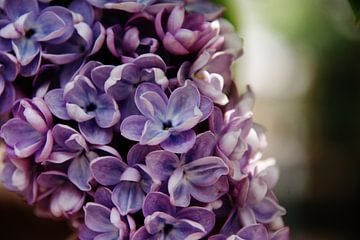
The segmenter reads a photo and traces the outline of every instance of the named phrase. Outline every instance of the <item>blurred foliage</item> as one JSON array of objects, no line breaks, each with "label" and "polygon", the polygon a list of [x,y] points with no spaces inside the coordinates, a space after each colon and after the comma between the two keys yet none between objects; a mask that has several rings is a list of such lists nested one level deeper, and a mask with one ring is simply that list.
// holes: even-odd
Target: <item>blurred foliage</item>
[{"label": "blurred foliage", "polygon": [[357,24],[359,24],[360,18],[360,1],[358,0],[348,0],[353,10],[355,16],[355,20]]}]

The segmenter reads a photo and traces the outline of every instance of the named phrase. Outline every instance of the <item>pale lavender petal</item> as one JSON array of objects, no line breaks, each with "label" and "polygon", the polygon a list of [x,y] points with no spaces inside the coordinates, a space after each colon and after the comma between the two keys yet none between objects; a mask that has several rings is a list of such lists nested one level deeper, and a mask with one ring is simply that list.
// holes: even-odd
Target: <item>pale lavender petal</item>
[{"label": "pale lavender petal", "polygon": [[141,188],[139,183],[135,182],[126,181],[122,181],[114,188],[112,196],[112,200],[117,207],[121,215],[126,215],[130,213],[134,213],[140,210],[142,207],[145,196],[144,193]]},{"label": "pale lavender petal", "polygon": [[74,214],[80,210],[83,205],[85,198],[85,194],[77,189],[74,185],[68,183],[59,188],[55,191],[51,197],[50,208],[51,213],[56,217],[60,217],[63,216],[68,217]]},{"label": "pale lavender petal", "polygon": [[151,152],[162,149],[158,146],[151,146],[147,145],[135,144],[130,149],[127,155],[127,161],[129,166],[133,166],[136,164],[138,164],[145,163],[145,159],[147,155]]},{"label": "pale lavender petal", "polygon": [[206,232],[207,233],[209,233],[213,228],[215,224],[215,214],[211,211],[207,209],[199,207],[188,207],[190,208],[185,208],[180,210],[176,215],[177,220],[178,219],[185,219],[193,221],[202,225]]},{"label": "pale lavender petal", "polygon": [[34,143],[40,141],[42,137],[42,135],[38,132],[28,123],[18,118],[13,118],[6,122],[1,128],[1,136],[5,141],[6,143],[12,147],[14,147],[18,142],[23,141],[33,142]]},{"label": "pale lavender petal", "polygon": [[181,158],[186,162],[190,162],[190,161],[213,155],[215,146],[216,146],[216,138],[214,134],[209,131],[197,135],[195,144],[194,145],[191,149],[184,154],[183,154]]},{"label": "pale lavender petal", "polygon": [[[186,81],[185,86],[177,88],[171,95],[169,99],[167,115],[172,119],[173,126],[178,126],[185,122],[189,119],[198,116],[198,120],[201,118],[202,114],[199,109],[200,103],[200,95],[197,89],[190,81]],[[191,124],[196,125],[197,122],[194,122]],[[191,128],[193,126],[187,126]]]},{"label": "pale lavender petal", "polygon": [[104,91],[104,85],[106,81],[109,77],[111,72],[114,68],[114,66],[108,65],[102,65],[95,67],[91,72],[91,77],[92,81],[98,89]]},{"label": "pale lavender petal", "polygon": [[89,182],[91,177],[90,164],[90,159],[87,158],[85,154],[82,154],[82,155],[72,160],[72,161],[68,169],[68,172],[69,180],[81,190],[83,191],[87,191],[91,190],[91,186]]},{"label": "pale lavender petal", "polygon": [[62,124],[56,124],[52,130],[55,142],[58,145],[65,149],[68,149],[72,151],[80,151],[86,148],[87,146],[85,140],[77,131],[70,127],[66,125]]},{"label": "pale lavender petal", "polygon": [[100,157],[93,160],[90,164],[91,170],[95,179],[101,184],[105,186],[112,186],[118,184],[120,181],[121,176],[127,167],[125,163],[120,159],[115,157],[109,157],[111,156],[107,157]]},{"label": "pale lavender petal", "polygon": [[272,199],[268,197],[265,197],[261,202],[255,205],[252,205],[251,208],[253,211],[257,220],[258,221],[264,223],[269,223],[273,221],[276,218],[285,214],[286,210],[278,204]]},{"label": "pale lavender petal", "polygon": [[202,116],[200,120],[201,121],[203,121],[208,118],[211,114],[214,108],[214,105],[210,98],[209,98],[205,96],[201,96],[200,105],[199,107],[201,112],[202,112]]},{"label": "pale lavender petal", "polygon": [[146,230],[146,229],[144,226],[142,227],[136,231],[132,238],[132,240],[156,240],[159,238],[155,235],[149,234]]},{"label": "pale lavender petal", "polygon": [[194,131],[193,130],[189,130],[187,131],[170,135],[166,140],[161,143],[161,147],[165,150],[176,153],[184,153],[191,149],[194,145],[196,140],[196,135]]},{"label": "pale lavender petal", "polygon": [[185,15],[185,11],[183,6],[176,6],[172,11],[168,19],[167,25],[167,29],[169,32],[174,33],[179,29],[180,29],[183,23]]},{"label": "pale lavender petal", "polygon": [[175,55],[186,55],[190,53],[172,34],[168,32],[167,32],[164,37],[163,40],[164,48],[165,46],[166,50]]},{"label": "pale lavender petal", "polygon": [[185,207],[189,206],[191,198],[190,193],[190,189],[189,184],[186,179],[182,168],[177,168],[171,176],[168,183],[168,190],[170,194],[170,202],[176,206]]},{"label": "pale lavender petal", "polygon": [[266,195],[268,188],[267,184],[259,178],[254,178],[252,179],[251,179],[248,191],[247,199],[247,203],[251,204],[255,204],[258,203],[263,200]]},{"label": "pale lavender petal", "polygon": [[122,122],[122,123],[120,127],[121,134],[126,138],[131,140],[138,141],[140,140],[147,118],[141,115],[133,115],[128,117]]},{"label": "pale lavender petal", "polygon": [[35,24],[36,32],[32,37],[38,41],[46,41],[59,37],[65,30],[65,22],[58,16],[53,12],[49,11],[46,11],[39,15],[37,19]]},{"label": "pale lavender petal", "polygon": [[110,209],[109,209],[104,206],[97,203],[87,203],[85,207],[84,208],[85,216],[84,218],[86,226],[90,229],[97,232],[110,232],[115,231],[115,228],[110,221]]},{"label": "pale lavender petal", "polygon": [[36,56],[39,53],[40,49],[40,43],[36,42],[31,39],[21,38],[23,39],[17,39],[12,41],[12,43],[15,54],[21,65],[26,65],[30,63]]},{"label": "pale lavender petal", "polygon": [[111,142],[113,136],[113,132],[111,128],[102,128],[98,127],[98,126],[94,120],[90,120],[85,122],[79,123],[79,129],[82,134],[87,141],[93,144],[98,144],[103,145],[107,144]]},{"label": "pale lavender petal", "polygon": [[140,140],[140,144],[155,145],[157,145],[163,142],[170,136],[170,132],[166,130],[163,130],[163,124],[160,122],[155,122],[151,120],[146,121],[146,122],[144,127],[142,133]]},{"label": "pale lavender petal", "polygon": [[191,195],[196,199],[201,202],[208,203],[213,202],[217,200],[229,191],[229,184],[226,176],[222,176],[215,184],[205,187],[193,185],[190,185],[191,190]]},{"label": "pale lavender petal", "polygon": [[250,225],[243,228],[237,233],[237,235],[244,239],[255,240],[268,240],[268,235],[267,230],[264,225],[258,224],[253,224],[255,225]]},{"label": "pale lavender petal", "polygon": [[187,179],[193,184],[200,186],[209,186],[213,184],[222,176],[228,174],[229,170],[227,166],[224,161],[220,158],[211,156],[212,157],[206,157],[195,160],[185,165],[184,166],[184,170],[186,174]]},{"label": "pale lavender petal", "polygon": [[156,151],[149,153],[146,157],[146,165],[149,169],[151,173],[151,175],[161,181],[167,180],[172,174],[178,166],[180,163],[178,157],[173,153],[165,151],[159,150],[160,151]]},{"label": "pale lavender petal", "polygon": [[36,0],[8,0],[5,5],[4,8],[5,11],[8,16],[13,20],[15,20],[22,15],[26,13],[33,12],[31,11],[38,12],[38,4]]},{"label": "pale lavender petal", "polygon": [[103,95],[98,96],[97,103],[97,107],[95,111],[96,116],[95,117],[97,124],[102,128],[108,128],[113,126],[119,121],[120,117],[120,113],[118,109],[118,106],[114,99],[112,99],[109,95],[105,94],[101,94]]},{"label": "pale lavender petal", "polygon": [[175,214],[176,208],[170,202],[169,196],[163,193],[159,192],[150,192],[146,197],[144,201],[143,212],[143,213],[145,217],[150,215],[154,213],[155,212],[163,212],[168,214],[171,215]]},{"label": "pale lavender petal", "polygon": [[70,118],[67,112],[65,102],[63,98],[63,89],[55,89],[50,91],[45,95],[44,99],[48,106],[51,112],[57,117],[64,120],[70,120]]}]

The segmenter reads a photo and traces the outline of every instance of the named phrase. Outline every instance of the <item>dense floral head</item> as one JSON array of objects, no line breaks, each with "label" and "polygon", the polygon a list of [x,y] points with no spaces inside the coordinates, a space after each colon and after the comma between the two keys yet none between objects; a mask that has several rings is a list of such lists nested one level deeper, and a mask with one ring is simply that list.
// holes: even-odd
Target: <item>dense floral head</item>
[{"label": "dense floral head", "polygon": [[78,233],[78,238],[82,240],[102,239],[141,240],[147,239],[276,240],[289,240],[289,229],[285,227],[281,217],[287,212],[278,202],[273,190],[280,174],[272,160],[261,160],[261,152],[267,145],[264,128],[253,122],[254,95],[249,87],[239,98],[231,74],[231,65],[242,53],[241,42],[230,23],[221,18],[223,8],[204,0],[73,0],[69,1],[51,0],[0,0],[0,133],[5,149],[5,157],[2,163],[1,181],[5,187],[22,195],[30,205],[36,205],[36,213],[41,217],[66,218]]}]

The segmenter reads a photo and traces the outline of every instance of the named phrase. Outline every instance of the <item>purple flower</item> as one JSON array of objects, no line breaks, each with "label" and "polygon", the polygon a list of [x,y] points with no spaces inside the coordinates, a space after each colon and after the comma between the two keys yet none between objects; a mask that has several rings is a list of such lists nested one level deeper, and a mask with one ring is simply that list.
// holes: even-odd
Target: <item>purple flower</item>
[{"label": "purple flower", "polygon": [[5,142],[13,151],[15,156],[21,158],[26,158],[34,154],[35,154],[35,161],[39,163],[47,160],[51,152],[53,144],[53,138],[51,130],[52,122],[52,116],[50,111],[45,102],[39,98],[33,98],[32,100],[26,99],[19,100],[14,106],[13,109],[14,118],[10,119],[3,125],[2,125],[0,133]]},{"label": "purple flower", "polygon": [[151,15],[143,13],[139,13],[134,16],[127,22],[125,26],[121,26],[120,24],[114,25],[110,27],[106,30],[107,39],[106,40],[108,48],[114,56],[122,58],[123,62],[129,62],[131,58],[136,58],[142,54],[149,53],[153,53],[157,52],[160,46],[159,42],[158,42],[155,30],[154,17]]},{"label": "purple flower", "polygon": [[195,145],[189,152],[181,155],[180,159],[173,153],[161,150],[149,153],[146,158],[146,163],[153,177],[161,181],[168,181],[167,187],[170,194],[170,202],[176,206],[186,207],[190,205],[191,196],[201,202],[209,203],[215,201],[228,191],[228,183],[225,176],[228,174],[228,168],[221,158],[210,155],[214,149],[215,143],[214,137],[210,132],[208,132],[198,135]]},{"label": "purple flower", "polygon": [[99,51],[105,40],[105,29],[101,23],[94,18],[96,14],[92,6],[84,0],[75,0],[68,6],[73,16],[74,16],[72,21],[66,24],[73,26],[74,30],[67,40],[60,43],[50,43],[45,45],[43,56],[52,62],[58,64],[72,64],[67,67],[71,69],[74,65],[82,65],[86,58],[93,55]]},{"label": "purple flower", "polygon": [[91,190],[90,180],[92,179],[90,168],[90,162],[99,156],[97,151],[101,150],[114,155],[118,156],[117,152],[110,147],[109,146],[105,147],[88,145],[85,140],[83,136],[75,130],[68,126],[60,124],[56,124],[52,130],[54,138],[55,143],[56,143],[50,156],[48,162],[59,164],[70,161],[70,164],[67,172],[69,180],[81,190],[83,191],[87,191]]},{"label": "purple flower", "polygon": [[81,191],[74,185],[68,181],[67,175],[61,172],[57,171],[47,171],[43,172],[38,176],[37,181],[39,185],[43,190],[38,200],[40,201],[39,206],[44,208],[37,209],[40,211],[40,214],[49,215],[49,213],[56,217],[69,217],[73,215],[79,211],[83,205],[85,198],[85,193]]},{"label": "purple flower", "polygon": [[54,41],[65,41],[71,34],[73,25],[66,25],[67,21],[72,21],[71,13],[65,8],[59,7],[52,7],[46,8],[40,11],[36,0],[5,0],[4,7],[5,12],[10,20],[8,24],[0,29],[0,37],[12,40],[12,47],[18,60],[23,67],[22,72],[26,76],[35,74],[40,64],[40,56],[43,43]]},{"label": "purple flower", "polygon": [[160,144],[165,150],[176,153],[183,153],[187,151],[194,145],[196,137],[195,131],[191,129],[200,122],[208,117],[212,110],[212,102],[207,98],[200,95],[196,87],[188,80],[184,86],[179,88],[172,92],[170,98],[167,97],[161,88],[154,84],[148,83],[141,84],[137,89],[135,95],[135,102],[138,109],[144,115],[133,115],[126,118],[121,125],[121,132],[123,136],[131,140],[139,141],[142,145],[156,145]]},{"label": "purple flower", "polygon": [[143,10],[146,6],[150,5],[156,1],[157,0],[86,0],[90,3],[95,6],[99,8],[114,9],[121,10],[134,13]]},{"label": "purple flower", "polygon": [[260,224],[253,224],[244,227],[235,234],[232,235],[228,237],[224,234],[220,234],[215,236],[210,237],[209,240],[288,240],[290,239],[289,234],[289,229],[285,227],[278,230],[277,231],[268,233],[267,229],[264,225]]},{"label": "purple flower", "polygon": [[84,208],[85,215],[84,217],[85,227],[81,229],[80,234],[80,240],[105,239],[117,239],[124,240],[129,238],[135,231],[136,226],[134,221],[129,214],[126,218],[121,216],[119,212],[112,202],[111,199],[111,191],[106,188],[99,188],[96,192],[94,197],[96,202],[88,202]]},{"label": "purple flower", "polygon": [[107,93],[114,97],[115,100],[120,101],[121,111],[123,119],[124,118],[130,115],[139,114],[134,99],[135,91],[138,85],[142,82],[153,82],[159,85],[164,89],[168,86],[168,80],[166,76],[165,77],[166,66],[162,59],[158,56],[153,54],[143,54],[130,63],[123,64],[115,67],[111,72],[110,77],[105,81],[104,88]]},{"label": "purple flower", "polygon": [[[145,165],[139,164],[128,166],[118,157],[106,157],[100,157],[93,160],[90,165],[93,175],[97,182],[104,186],[115,186],[112,195],[112,200],[118,209],[121,215],[126,215],[130,213],[134,213],[141,210],[145,196],[153,187],[153,181]],[[130,162],[136,162],[130,159],[129,158]]]},{"label": "purple flower", "polygon": [[4,169],[2,170],[0,178],[5,187],[9,190],[21,193],[26,199],[29,204],[34,204],[37,196],[38,190],[38,186],[36,180],[36,173],[33,169],[34,165],[31,159],[25,158],[27,159],[19,158],[11,158],[6,155],[4,163]]},{"label": "purple flower", "polygon": [[143,213],[145,217],[145,226],[141,227],[134,235],[132,239],[134,240],[155,239],[167,239],[171,240],[184,239],[199,239],[207,235],[212,229],[215,223],[215,217],[214,213],[204,208],[198,207],[191,207],[178,210],[171,204],[168,196],[159,192],[153,192],[148,194],[144,202]]},{"label": "purple flower", "polygon": [[88,70],[88,77],[85,75],[77,75],[74,80],[66,84],[64,89],[55,89],[47,93],[45,99],[52,113],[59,118],[65,120],[74,120],[79,123],[79,129],[87,141],[93,144],[106,144],[110,142],[112,138],[112,132],[111,127],[115,125],[120,118],[120,113],[118,109],[118,105],[112,97],[104,92],[103,86],[104,82],[107,78],[112,66],[100,65],[92,69],[92,62],[90,62],[83,68]]},{"label": "purple flower", "polygon": [[230,213],[227,220],[220,233],[229,234],[235,234],[238,230],[238,226],[246,226],[258,223],[269,224],[275,221],[286,213],[285,209],[279,205],[271,190],[277,181],[278,175],[277,169],[273,167],[262,169],[257,169],[254,171],[259,171],[256,175],[250,174],[237,182],[232,193],[235,207]]},{"label": "purple flower", "polygon": [[12,83],[15,79],[17,75],[19,70],[19,66],[15,58],[11,55],[6,53],[0,52],[0,113],[3,114],[9,111],[11,108],[15,100],[15,90],[12,84]]},{"label": "purple flower", "polygon": [[168,14],[164,8],[156,15],[155,25],[157,34],[161,39],[166,50],[175,55],[187,55],[198,51],[202,48],[213,38],[217,35],[218,31],[211,23],[206,21],[204,15],[199,13],[193,13],[189,14],[185,12],[185,7],[181,5],[176,7]]}]

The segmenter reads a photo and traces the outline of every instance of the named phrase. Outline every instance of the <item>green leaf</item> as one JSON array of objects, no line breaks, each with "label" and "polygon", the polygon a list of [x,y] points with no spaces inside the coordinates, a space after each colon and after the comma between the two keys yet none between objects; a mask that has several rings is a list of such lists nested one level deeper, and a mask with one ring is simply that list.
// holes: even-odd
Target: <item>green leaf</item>
[{"label": "green leaf", "polygon": [[348,0],[353,11],[355,16],[355,20],[357,24],[358,23],[360,22],[360,1],[358,0]]}]

